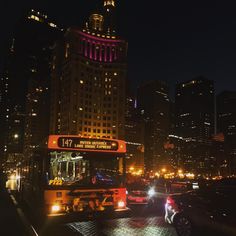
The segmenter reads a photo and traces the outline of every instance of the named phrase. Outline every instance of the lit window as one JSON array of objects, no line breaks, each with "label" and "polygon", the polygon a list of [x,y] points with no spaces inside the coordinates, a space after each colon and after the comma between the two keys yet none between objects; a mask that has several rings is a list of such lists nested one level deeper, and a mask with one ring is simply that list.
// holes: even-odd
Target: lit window
[{"label": "lit window", "polygon": [[68,42],[66,45],[65,58],[68,58],[70,45],[69,44]]},{"label": "lit window", "polygon": [[49,26],[56,28],[57,26],[57,25],[53,23],[49,23]]},{"label": "lit window", "polygon": [[35,21],[40,21],[39,17],[34,15],[32,15],[28,18],[30,19],[37,20]]}]

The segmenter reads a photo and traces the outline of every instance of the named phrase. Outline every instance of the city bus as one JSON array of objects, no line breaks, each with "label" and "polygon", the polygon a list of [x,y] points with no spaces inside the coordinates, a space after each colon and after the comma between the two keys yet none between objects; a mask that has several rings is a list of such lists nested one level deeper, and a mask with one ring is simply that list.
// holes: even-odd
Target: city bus
[{"label": "city bus", "polygon": [[69,215],[79,213],[83,214],[95,212],[103,212],[110,211],[114,212],[127,210],[126,203],[125,172],[125,164],[126,144],[123,140],[108,139],[86,138],[74,135],[50,135],[45,146],[37,148],[34,153],[25,164],[21,167],[21,185],[20,189],[21,197],[31,208],[39,209],[48,216]]}]

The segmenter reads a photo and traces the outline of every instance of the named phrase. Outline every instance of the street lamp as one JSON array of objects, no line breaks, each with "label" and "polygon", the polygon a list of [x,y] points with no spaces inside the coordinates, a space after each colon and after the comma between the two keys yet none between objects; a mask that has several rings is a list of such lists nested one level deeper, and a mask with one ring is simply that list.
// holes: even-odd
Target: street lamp
[{"label": "street lamp", "polygon": [[18,134],[14,134],[14,138],[17,139],[19,138],[19,135]]},{"label": "street lamp", "polygon": [[166,172],[166,168],[162,168],[161,170],[164,174]]},{"label": "street lamp", "polygon": [[129,170],[132,171],[134,170],[134,167],[130,167]]},{"label": "street lamp", "polygon": [[180,168],[178,171],[179,174],[182,174],[183,172],[182,168],[181,170]]}]

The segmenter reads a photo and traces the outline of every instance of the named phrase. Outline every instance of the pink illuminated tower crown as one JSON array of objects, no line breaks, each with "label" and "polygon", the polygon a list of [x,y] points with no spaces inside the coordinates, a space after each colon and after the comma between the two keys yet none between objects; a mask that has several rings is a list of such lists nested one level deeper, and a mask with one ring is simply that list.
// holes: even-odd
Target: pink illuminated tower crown
[{"label": "pink illuminated tower crown", "polygon": [[79,45],[79,54],[82,54],[83,56],[95,61],[104,62],[115,62],[124,61],[126,57],[127,45],[125,41],[117,38],[116,34],[114,21],[115,5],[115,0],[104,0],[103,9],[99,11],[94,12],[90,15],[89,20],[82,31],[78,31],[79,35],[80,44]]}]

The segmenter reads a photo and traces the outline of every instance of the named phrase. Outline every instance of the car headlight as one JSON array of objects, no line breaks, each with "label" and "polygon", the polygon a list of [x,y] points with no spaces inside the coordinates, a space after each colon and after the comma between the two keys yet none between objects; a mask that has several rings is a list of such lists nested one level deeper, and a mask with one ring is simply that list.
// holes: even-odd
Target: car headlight
[{"label": "car headlight", "polygon": [[155,195],[156,193],[154,189],[155,188],[150,188],[152,189],[149,189],[148,193],[149,197],[151,197]]}]

